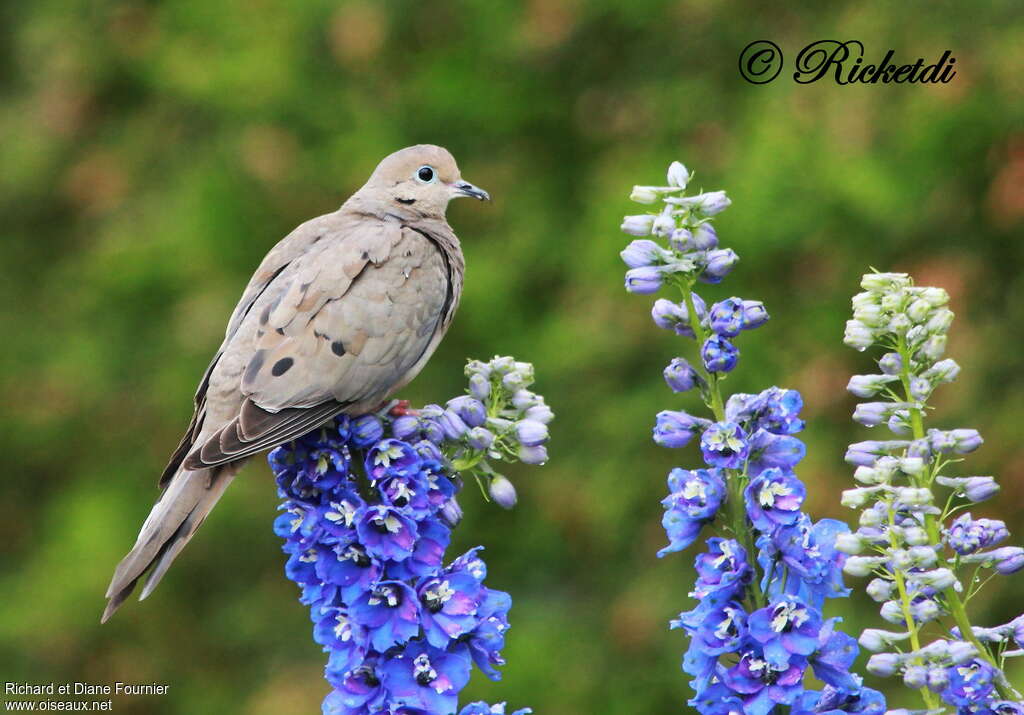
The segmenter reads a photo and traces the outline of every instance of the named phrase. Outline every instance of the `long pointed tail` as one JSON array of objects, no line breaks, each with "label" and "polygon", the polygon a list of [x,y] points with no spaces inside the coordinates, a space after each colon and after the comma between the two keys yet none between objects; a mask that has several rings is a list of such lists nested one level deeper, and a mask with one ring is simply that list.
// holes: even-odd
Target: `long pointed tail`
[{"label": "long pointed tail", "polygon": [[133,591],[138,580],[149,569],[140,597],[141,601],[151,593],[181,550],[188,542],[217,502],[238,471],[240,464],[230,464],[211,469],[193,470],[179,469],[155,504],[141,529],[135,545],[118,565],[106,594],[108,602],[100,621],[104,624]]}]

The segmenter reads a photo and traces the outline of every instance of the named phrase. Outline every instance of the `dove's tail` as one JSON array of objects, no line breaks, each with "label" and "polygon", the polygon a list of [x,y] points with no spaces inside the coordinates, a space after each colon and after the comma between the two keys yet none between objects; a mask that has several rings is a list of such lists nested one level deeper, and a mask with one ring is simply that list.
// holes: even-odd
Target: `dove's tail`
[{"label": "dove's tail", "polygon": [[189,470],[180,467],[155,504],[141,529],[135,545],[118,565],[106,594],[108,602],[100,621],[105,623],[131,593],[139,579],[149,569],[139,600],[145,599],[157,585],[170,565],[197,530],[235,476],[240,464],[229,464],[209,469]]}]

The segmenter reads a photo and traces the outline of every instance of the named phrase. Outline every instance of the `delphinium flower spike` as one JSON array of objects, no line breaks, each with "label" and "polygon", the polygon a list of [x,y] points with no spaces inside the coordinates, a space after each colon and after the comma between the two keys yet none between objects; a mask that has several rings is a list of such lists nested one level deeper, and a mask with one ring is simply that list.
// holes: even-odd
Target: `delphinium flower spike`
[{"label": "delphinium flower spike", "polygon": [[843,492],[843,504],[861,511],[858,531],[841,536],[839,547],[850,555],[845,568],[850,575],[874,577],[866,587],[870,596],[881,604],[881,617],[896,630],[874,629],[864,632],[860,644],[874,652],[867,669],[881,676],[900,676],[906,685],[919,691],[926,709],[978,713],[1024,713],[1019,692],[1009,683],[1002,668],[1007,658],[1024,655],[1024,615],[996,627],[973,627],[965,607],[990,579],[1024,569],[1024,548],[1000,545],[1010,536],[1003,521],[973,517],[974,506],[998,492],[994,478],[985,476],[952,477],[947,473],[983,443],[976,429],[926,429],[925,417],[933,390],[956,379],[961,367],[952,359],[943,357],[953,316],[945,289],[915,286],[908,274],[873,273],[863,276],[862,292],[853,297],[853,318],[847,323],[845,343],[861,351],[874,347],[885,351],[877,361],[879,374],[853,376],[847,389],[864,400],[854,411],[854,421],[871,428],[884,424],[895,438],[851,444],[845,459],[856,468],[854,477],[861,486]]},{"label": "delphinium flower spike", "polygon": [[[664,370],[664,379],[673,393],[698,392],[711,415],[705,418],[683,410],[665,410],[656,415],[654,442],[673,449],[698,442],[705,465],[697,469],[675,468],[669,474],[663,522],[669,542],[658,556],[688,548],[706,530],[719,534],[706,540],[706,551],[696,558],[695,606],[670,624],[685,631],[690,641],[682,665],[696,694],[689,704],[699,712],[718,715],[729,713],[880,713],[886,708],[881,694],[865,686],[851,668],[858,653],[857,641],[838,629],[838,619],[822,615],[825,599],[847,595],[841,572],[846,556],[835,549],[835,540],[849,529],[836,520],[813,521],[801,508],[807,489],[793,471],[806,450],[795,434],[803,429],[800,394],[773,386],[757,394],[723,395],[722,382],[738,364],[741,335],[764,324],[769,319],[762,302],[733,297],[709,304],[694,290],[698,283],[715,284],[722,281],[739,259],[733,249],[721,248],[711,220],[731,204],[724,191],[685,194],[692,176],[680,162],[669,166],[667,186],[637,186],[630,198],[643,204],[661,204],[657,213],[625,217],[622,230],[637,237],[621,254],[627,266],[626,287],[631,293],[652,294],[664,289],[678,293],[680,299],[658,298],[651,309],[655,325],[696,342],[693,358],[675,357]],[[811,671],[825,687],[819,691],[806,688],[803,681]]]},{"label": "delphinium flower spike", "polygon": [[[401,405],[353,418],[344,416],[269,454],[282,502],[275,529],[288,556],[286,575],[301,587],[300,601],[309,606],[314,638],[329,655],[325,675],[334,689],[324,700],[322,712],[339,715],[449,715],[456,712],[459,691],[467,684],[473,663],[490,679],[498,681],[511,599],[508,593],[484,586],[487,568],[476,547],[446,563],[446,550],[461,513],[457,498],[463,475],[472,476],[498,504],[509,509],[516,501],[513,484],[493,467],[498,462],[546,462],[547,424],[554,416],[541,397],[528,389],[533,381],[533,366],[500,356],[487,363],[472,361],[467,365],[468,391],[442,407],[434,404],[415,411]],[[476,702],[463,707],[460,715],[504,715],[506,707]]]}]

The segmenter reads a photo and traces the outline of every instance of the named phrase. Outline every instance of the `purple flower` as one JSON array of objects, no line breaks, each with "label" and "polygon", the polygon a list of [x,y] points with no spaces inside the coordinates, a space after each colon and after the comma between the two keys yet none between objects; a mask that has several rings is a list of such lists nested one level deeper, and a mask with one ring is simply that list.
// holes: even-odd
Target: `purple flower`
[{"label": "purple flower", "polygon": [[861,680],[851,670],[859,652],[857,641],[852,637],[835,629],[839,619],[833,618],[824,623],[820,632],[818,649],[808,659],[816,677],[833,689],[833,693],[843,692],[854,693],[861,689]]},{"label": "purple flower", "polygon": [[451,641],[471,631],[477,625],[476,612],[485,592],[479,579],[464,569],[449,569],[436,576],[423,580],[417,589],[420,601],[420,615],[424,633],[429,643],[437,648],[446,649]]},{"label": "purple flower", "polygon": [[959,707],[983,703],[993,691],[994,687],[995,671],[990,665],[978,658],[965,663],[947,668],[948,680],[948,685],[941,693],[942,699],[952,705]]},{"label": "purple flower", "polygon": [[707,371],[721,373],[730,372],[737,364],[739,353],[738,349],[726,338],[719,335],[714,335],[706,339],[701,349],[701,356]]},{"label": "purple flower", "polygon": [[732,469],[740,467],[746,459],[749,453],[749,445],[747,441],[747,436],[738,424],[731,422],[718,422],[708,427],[704,432],[701,438],[701,449],[705,462],[711,466]]},{"label": "purple flower", "polygon": [[705,429],[712,423],[708,420],[694,417],[685,412],[679,411],[666,411],[658,412],[656,419],[656,424],[653,430],[653,438],[656,443],[664,447],[675,448],[682,447],[689,443],[695,434]]},{"label": "purple flower", "polygon": [[401,705],[422,709],[430,713],[452,713],[457,709],[457,694],[468,682],[470,675],[470,659],[464,649],[448,652],[433,647],[422,641],[414,641],[403,651],[386,661],[383,667],[383,681],[394,702]]},{"label": "purple flower", "polygon": [[752,480],[745,489],[745,497],[748,516],[756,528],[763,531],[770,531],[776,527],[795,524],[800,516],[800,508],[806,495],[806,487],[796,476],[774,467],[766,470]]},{"label": "purple flower", "polygon": [[794,437],[786,435],[777,435],[759,428],[749,440],[749,453],[748,471],[751,476],[756,476],[765,470],[771,468],[779,468],[785,471],[791,471],[805,455],[806,449],[802,441]]},{"label": "purple flower", "polygon": [[774,666],[754,651],[746,651],[737,664],[725,670],[721,678],[729,688],[743,697],[744,707],[743,712],[752,715],[768,715],[776,705],[791,705],[802,692],[801,684],[806,665],[797,658],[785,666]]},{"label": "purple flower", "polygon": [[983,519],[974,520],[969,512],[958,517],[946,531],[946,543],[959,554],[964,555],[973,553],[981,549],[988,548],[1004,541],[1009,535],[1004,522],[999,520]]},{"label": "purple flower", "polygon": [[738,298],[730,298],[714,304],[711,308],[708,315],[710,328],[715,334],[725,337],[733,337],[739,334],[743,327],[744,319],[743,300]]},{"label": "purple flower", "polygon": [[418,529],[415,522],[395,507],[384,505],[367,507],[357,522],[356,529],[360,540],[369,555],[382,559],[404,560],[412,554],[418,535]]},{"label": "purple flower", "polygon": [[714,537],[707,540],[708,552],[696,556],[695,565],[698,575],[692,596],[702,600],[706,599],[710,602],[721,602],[732,600],[750,580],[753,572],[744,549],[734,540]]},{"label": "purple flower", "polygon": [[399,581],[381,581],[356,599],[350,607],[350,616],[358,624],[364,627],[370,635],[370,643],[375,650],[382,653],[395,645],[401,644],[416,636],[420,631],[418,597],[409,585]]},{"label": "purple flower", "polygon": [[477,610],[478,623],[466,640],[472,660],[489,679],[497,681],[501,679],[501,673],[494,667],[504,665],[505,662],[501,654],[505,641],[505,634],[509,627],[507,615],[511,605],[511,599],[508,593],[493,589],[485,589],[485,594]]},{"label": "purple flower", "polygon": [[[380,709],[387,694],[382,686],[376,657],[368,657],[354,668],[343,670],[329,665],[327,675],[335,689],[324,703],[324,713],[337,713],[357,712],[364,708],[363,712],[372,712]],[[334,709],[329,709],[329,705]]]},{"label": "purple flower", "polygon": [[727,492],[721,471],[717,469],[689,471],[677,468],[671,471],[668,478],[670,493],[661,503],[666,510],[662,522],[669,539],[669,545],[660,550],[657,555],[661,558],[668,553],[685,549],[695,540],[703,524],[713,519]]},{"label": "purple flower", "polygon": [[322,547],[314,561],[314,580],[336,586],[341,589],[343,596],[347,599],[351,596],[361,593],[380,577],[381,572],[380,563],[369,555],[361,544],[356,543],[333,548]]},{"label": "purple flower", "polygon": [[692,647],[709,656],[714,656],[734,652],[739,648],[747,634],[747,615],[740,604],[732,601],[721,604],[710,604],[706,607],[702,605],[690,612],[680,614],[680,618],[672,622],[672,628],[683,627],[690,633],[694,641]]},{"label": "purple flower", "polygon": [[727,402],[725,411],[727,420],[739,423],[750,433],[762,428],[772,434],[785,435],[795,434],[804,428],[804,422],[798,417],[803,405],[800,393],[794,390],[771,387],[756,395],[738,393],[731,396]]},{"label": "purple flower", "polygon": [[789,664],[792,656],[808,656],[817,650],[822,621],[820,613],[797,597],[786,594],[765,607],[752,612],[747,621],[750,636],[761,645],[765,659],[775,667],[781,667]]},{"label": "purple flower", "polygon": [[365,461],[366,474],[375,482],[387,476],[404,476],[418,472],[422,463],[421,458],[411,444],[395,439],[386,439],[377,443],[368,450]]}]

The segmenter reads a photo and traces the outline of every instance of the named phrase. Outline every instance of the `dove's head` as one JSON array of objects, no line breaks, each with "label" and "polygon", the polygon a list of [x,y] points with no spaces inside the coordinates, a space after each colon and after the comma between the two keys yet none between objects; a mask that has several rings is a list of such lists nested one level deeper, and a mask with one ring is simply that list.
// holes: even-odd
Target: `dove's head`
[{"label": "dove's head", "polygon": [[467,196],[482,200],[490,200],[487,192],[462,179],[454,158],[445,148],[433,145],[416,145],[398,151],[383,159],[374,171],[363,190],[371,192],[375,199],[386,204],[385,210],[401,215],[410,214],[428,217],[443,217],[449,202],[452,198]]}]

